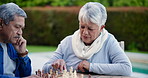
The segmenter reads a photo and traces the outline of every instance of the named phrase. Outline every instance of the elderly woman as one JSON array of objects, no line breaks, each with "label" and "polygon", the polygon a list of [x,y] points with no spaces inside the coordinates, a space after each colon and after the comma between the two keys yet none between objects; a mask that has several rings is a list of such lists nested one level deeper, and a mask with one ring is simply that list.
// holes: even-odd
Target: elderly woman
[{"label": "elderly woman", "polygon": [[72,67],[79,72],[88,73],[92,73],[110,75],[119,75],[130,76],[132,71],[132,67],[130,62],[128,58],[125,54],[123,50],[119,45],[118,42],[112,34],[108,33],[108,31],[104,29],[107,17],[107,13],[105,8],[102,4],[95,2],[88,2],[80,9],[79,14],[79,18],[78,16],[79,22],[79,29],[72,35],[68,36],[64,39],[62,40],[54,54],[50,59],[43,67],[43,69],[45,73],[49,72],[50,69],[62,71],[66,69],[69,71],[70,67]]}]

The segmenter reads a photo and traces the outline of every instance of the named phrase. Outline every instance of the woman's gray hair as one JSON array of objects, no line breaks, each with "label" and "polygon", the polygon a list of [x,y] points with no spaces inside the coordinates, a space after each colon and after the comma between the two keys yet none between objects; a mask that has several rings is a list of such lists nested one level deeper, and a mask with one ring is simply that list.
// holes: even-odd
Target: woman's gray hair
[{"label": "woman's gray hair", "polygon": [[23,9],[22,9],[17,5],[14,3],[6,3],[8,4],[4,4],[0,6],[0,17],[4,22],[6,25],[10,23],[9,22],[14,20],[14,17],[15,15],[25,17],[23,18],[27,18],[27,16]]},{"label": "woman's gray hair", "polygon": [[89,2],[87,3],[80,9],[78,18],[79,20],[80,21],[86,23],[92,22],[93,23],[98,25],[99,26],[105,25],[106,20],[107,18],[107,14],[106,9],[102,4],[95,2]]}]

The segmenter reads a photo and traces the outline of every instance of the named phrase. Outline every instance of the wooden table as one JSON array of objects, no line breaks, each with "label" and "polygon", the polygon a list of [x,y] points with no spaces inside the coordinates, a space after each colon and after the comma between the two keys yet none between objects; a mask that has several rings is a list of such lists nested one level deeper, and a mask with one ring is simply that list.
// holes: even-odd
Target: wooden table
[{"label": "wooden table", "polygon": [[[100,75],[88,74],[82,74],[85,76],[82,78],[133,78],[135,77],[125,76],[116,76],[104,75]],[[78,78],[81,78],[81,73],[77,73]]]}]

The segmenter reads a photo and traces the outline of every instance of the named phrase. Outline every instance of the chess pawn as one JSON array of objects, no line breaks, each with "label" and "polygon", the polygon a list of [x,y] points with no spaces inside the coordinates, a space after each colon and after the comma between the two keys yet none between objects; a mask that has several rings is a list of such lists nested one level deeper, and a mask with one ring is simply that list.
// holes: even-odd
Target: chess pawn
[{"label": "chess pawn", "polygon": [[42,73],[41,73],[40,69],[38,69],[37,74],[39,77],[42,77]]},{"label": "chess pawn", "polygon": [[52,74],[53,72],[51,68],[49,73]]},{"label": "chess pawn", "polygon": [[77,74],[76,69],[73,74],[73,78],[77,78]]},{"label": "chess pawn", "polygon": [[58,71],[56,71],[56,75],[54,76],[58,77]]},{"label": "chess pawn", "polygon": [[88,78],[91,78],[91,75],[89,73]]},{"label": "chess pawn", "polygon": [[69,73],[69,78],[73,78],[74,74],[73,73]]},{"label": "chess pawn", "polygon": [[80,78],[84,78],[84,75],[82,73]]},{"label": "chess pawn", "polygon": [[62,76],[62,78],[66,78],[65,77],[67,70],[64,70]]},{"label": "chess pawn", "polygon": [[68,72],[66,72],[65,78],[70,78],[70,73]]},{"label": "chess pawn", "polygon": [[68,71],[66,70],[64,70],[63,73],[64,74]]},{"label": "chess pawn", "polygon": [[73,67],[70,67],[70,74],[73,73]]},{"label": "chess pawn", "polygon": [[52,77],[51,76],[51,74],[48,74],[48,78]]},{"label": "chess pawn", "polygon": [[44,76],[41,78],[48,78],[48,73],[42,75]]}]

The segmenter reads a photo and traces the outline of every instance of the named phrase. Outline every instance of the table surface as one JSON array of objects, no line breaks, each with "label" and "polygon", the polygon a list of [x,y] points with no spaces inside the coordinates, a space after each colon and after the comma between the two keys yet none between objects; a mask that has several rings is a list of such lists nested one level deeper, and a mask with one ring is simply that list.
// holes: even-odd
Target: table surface
[{"label": "table surface", "polygon": [[[135,77],[125,76],[114,76],[104,75],[100,75],[88,74],[83,74],[83,78],[133,78]],[[82,73],[77,73],[77,78],[82,78]],[[57,78],[62,78],[62,74],[61,73],[60,77]]]}]

